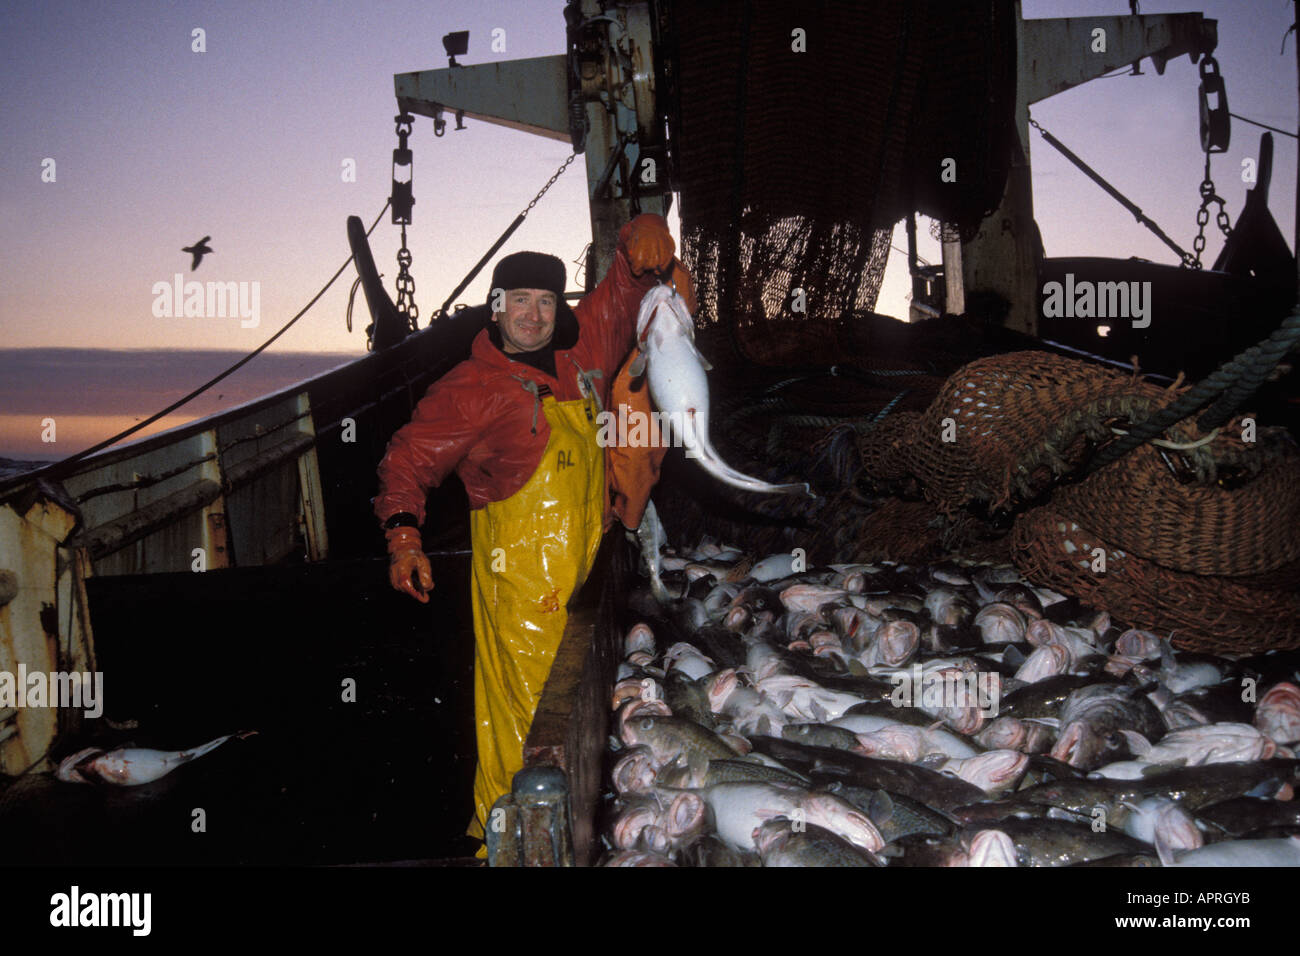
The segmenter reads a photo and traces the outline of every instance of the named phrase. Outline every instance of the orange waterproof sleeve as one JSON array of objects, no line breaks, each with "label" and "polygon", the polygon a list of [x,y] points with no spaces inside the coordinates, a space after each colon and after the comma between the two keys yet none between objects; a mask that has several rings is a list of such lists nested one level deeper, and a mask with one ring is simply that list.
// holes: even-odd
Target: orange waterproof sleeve
[{"label": "orange waterproof sleeve", "polygon": [[438,486],[469,452],[474,443],[481,437],[482,426],[458,398],[465,393],[454,368],[449,374],[433,384],[416,407],[411,422],[397,431],[389,442],[385,456],[378,468],[379,492],[374,502],[374,511],[381,524],[391,515],[403,511],[415,514],[421,526],[425,519],[425,501],[429,489]]},{"label": "orange waterproof sleeve", "polygon": [[596,329],[600,337],[603,368],[612,369],[617,367],[634,343],[636,321],[642,297],[660,280],[652,271],[639,276],[633,275],[624,245],[630,222],[620,231],[620,244],[609,270],[596,288],[575,306],[575,311],[584,328]]},{"label": "orange waterproof sleeve", "polygon": [[653,489],[659,479],[662,463],[667,451],[665,435],[658,435],[651,423],[652,404],[645,378],[633,379],[628,368],[641,352],[635,348],[614,380],[609,406],[617,426],[615,441],[606,447],[606,506],[603,529],[608,530],[617,518],[628,530],[634,530],[639,526]]}]

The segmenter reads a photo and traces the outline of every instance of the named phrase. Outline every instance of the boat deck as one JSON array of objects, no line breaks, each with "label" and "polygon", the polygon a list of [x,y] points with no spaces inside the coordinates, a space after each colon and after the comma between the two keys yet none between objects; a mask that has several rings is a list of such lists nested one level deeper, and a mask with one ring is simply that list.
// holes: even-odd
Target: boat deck
[{"label": "boat deck", "polygon": [[[473,642],[468,600],[468,555],[433,556],[436,589],[425,607],[388,588],[385,558],[329,562],[318,565],[92,579],[88,585],[105,700],[103,719],[85,721],[83,735],[60,746],[55,759],[86,746],[136,745],[170,750],[188,748],[233,731],[256,730],[150,784],[137,787],[65,784],[49,773],[29,773],[0,788],[0,832],[5,833],[4,863],[45,865],[156,864],[450,864],[470,862],[478,842],[465,836],[474,766],[472,667]],[[343,681],[356,681],[356,703],[343,702]],[[195,808],[204,810],[207,832],[192,831]]]}]

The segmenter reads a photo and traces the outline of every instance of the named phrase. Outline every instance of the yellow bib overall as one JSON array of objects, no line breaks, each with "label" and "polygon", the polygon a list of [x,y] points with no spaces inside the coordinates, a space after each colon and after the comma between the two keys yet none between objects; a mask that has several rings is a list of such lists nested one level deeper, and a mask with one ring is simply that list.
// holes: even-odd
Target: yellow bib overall
[{"label": "yellow bib overall", "polygon": [[586,580],[601,541],[604,485],[604,458],[596,438],[598,401],[595,397],[559,402],[548,394],[541,403],[551,433],[540,463],[529,481],[511,498],[471,511],[472,559],[472,598],[476,643],[475,666],[475,713],[478,760],[474,790],[476,817],[468,831],[481,839],[493,802],[511,789],[513,775],[523,767],[522,747],[567,623],[567,602]]}]

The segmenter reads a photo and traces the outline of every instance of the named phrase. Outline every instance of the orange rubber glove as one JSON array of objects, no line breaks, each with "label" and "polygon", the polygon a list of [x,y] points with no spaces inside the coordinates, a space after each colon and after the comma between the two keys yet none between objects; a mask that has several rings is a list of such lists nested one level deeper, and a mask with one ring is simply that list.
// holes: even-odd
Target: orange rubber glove
[{"label": "orange rubber glove", "polygon": [[[386,531],[390,561],[390,582],[393,588],[409,595],[423,603],[428,603],[427,592],[434,587],[430,562],[423,552],[420,530],[409,526],[400,526]],[[419,588],[413,583],[412,574],[418,572]]]},{"label": "orange rubber glove", "polygon": [[669,268],[674,260],[675,244],[665,219],[658,214],[644,213],[631,220],[625,228],[625,248],[633,274],[638,276],[649,270],[661,272]]}]

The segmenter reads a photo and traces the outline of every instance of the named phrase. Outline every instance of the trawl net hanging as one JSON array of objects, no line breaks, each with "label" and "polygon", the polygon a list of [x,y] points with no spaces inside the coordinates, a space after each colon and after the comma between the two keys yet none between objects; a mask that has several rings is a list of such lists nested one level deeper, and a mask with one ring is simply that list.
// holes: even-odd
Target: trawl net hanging
[{"label": "trawl net hanging", "polygon": [[[1011,156],[1011,110],[1013,102],[1013,5],[1006,0],[956,4],[934,0],[792,4],[758,0],[723,0],[707,4],[666,3],[664,49],[673,66],[664,96],[674,143],[674,166],[681,193],[684,252],[696,280],[700,323],[722,322],[744,355],[752,358],[808,361],[835,350],[834,326],[850,312],[873,308],[883,276],[892,225],[913,208],[971,231],[999,200]],[[961,187],[940,180],[943,161],[953,160]]]}]

